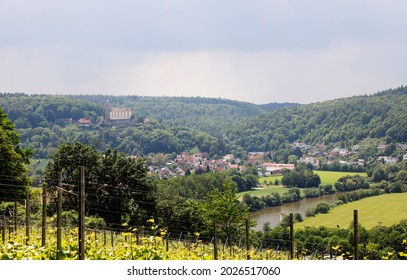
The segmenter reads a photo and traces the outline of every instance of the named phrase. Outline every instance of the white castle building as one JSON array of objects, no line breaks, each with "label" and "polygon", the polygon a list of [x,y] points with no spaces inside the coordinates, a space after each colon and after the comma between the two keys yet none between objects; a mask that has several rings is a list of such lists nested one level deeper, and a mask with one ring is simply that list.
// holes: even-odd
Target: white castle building
[{"label": "white castle building", "polygon": [[130,120],[132,115],[132,111],[131,108],[118,108],[112,107],[112,106],[108,99],[105,103],[105,120],[108,121],[123,121]]}]

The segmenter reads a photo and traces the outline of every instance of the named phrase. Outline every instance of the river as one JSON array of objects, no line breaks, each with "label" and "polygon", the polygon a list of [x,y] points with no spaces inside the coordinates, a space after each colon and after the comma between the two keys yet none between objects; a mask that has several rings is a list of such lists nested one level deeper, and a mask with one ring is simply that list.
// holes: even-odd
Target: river
[{"label": "river", "polygon": [[300,213],[304,219],[306,210],[314,206],[317,202],[322,201],[332,203],[338,200],[340,196],[345,193],[337,192],[333,194],[324,195],[316,198],[304,198],[298,202],[288,203],[282,204],[281,206],[271,207],[266,208],[256,212],[252,214],[252,219],[254,219],[257,223],[254,229],[261,231],[264,223],[269,222],[271,227],[275,227],[280,221],[281,213],[285,214],[294,213]]}]

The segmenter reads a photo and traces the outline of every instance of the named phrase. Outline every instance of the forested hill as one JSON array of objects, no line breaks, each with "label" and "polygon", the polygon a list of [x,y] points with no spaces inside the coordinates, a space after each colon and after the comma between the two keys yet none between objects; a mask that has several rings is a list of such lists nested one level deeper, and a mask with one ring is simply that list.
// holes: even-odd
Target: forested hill
[{"label": "forested hill", "polygon": [[177,126],[186,127],[212,133],[218,132],[228,127],[241,120],[264,113],[267,109],[254,104],[225,99],[216,98],[194,97],[172,97],[124,96],[94,96],[86,95],[88,96],[79,97],[93,102],[102,104],[108,98],[114,106],[121,107],[130,107],[133,111],[136,118],[147,118],[156,120],[161,124],[167,126]]},{"label": "forested hill", "polygon": [[298,106],[279,109],[251,118],[238,124],[227,132],[228,140],[250,151],[278,150],[286,148],[287,144],[296,141],[301,141],[311,144],[323,143],[327,145],[338,143],[344,146],[350,146],[358,143],[362,140],[368,138],[384,138],[388,141],[407,142],[407,86],[381,92],[371,95],[357,96]]},{"label": "forested hill", "polygon": [[[292,151],[291,142],[300,141],[309,144],[317,144],[322,143],[328,146],[350,147],[366,139],[372,138],[387,142],[407,142],[407,87],[401,87],[371,95],[357,96],[304,105],[285,103],[281,104],[273,103],[265,105],[259,105],[231,100],[195,97],[156,97],[92,95],[70,96],[11,94],[0,94],[0,107],[14,123],[17,131],[21,136],[21,146],[33,148],[35,157],[48,158],[61,142],[71,139],[102,149],[115,148],[128,154],[169,153],[177,153],[190,150],[198,150],[220,156],[235,150],[256,151],[275,151],[281,155],[276,161],[285,161]],[[137,120],[150,119],[156,120],[153,125],[141,125],[134,123],[122,127],[99,126],[103,113],[103,104],[108,98],[114,107],[131,107]],[[78,126],[77,120],[84,117],[91,119],[94,124],[89,127]],[[65,118],[72,118],[76,121],[69,125],[59,122]]]},{"label": "forested hill", "polygon": [[[8,116],[15,125],[17,131],[21,136],[20,140],[22,148],[33,148],[34,158],[48,158],[56,149],[60,143],[69,140],[77,140],[87,145],[91,145],[98,149],[114,148],[127,154],[170,153],[180,153],[184,151],[197,150],[215,155],[222,155],[228,152],[233,145],[223,138],[224,130],[249,117],[255,116],[277,107],[292,106],[296,104],[281,104],[275,103],[266,108],[254,104],[224,99],[193,97],[151,97],[129,96],[83,95],[29,95],[20,93],[14,94],[0,93],[0,107]],[[135,117],[135,122],[117,127],[100,125],[104,114],[104,101],[109,100],[114,107],[131,107]],[[77,121],[81,118],[88,118],[94,123],[90,126],[80,126]],[[145,119],[153,119],[153,125],[141,125]]]},{"label": "forested hill", "polygon": [[46,127],[53,124],[57,119],[70,118],[76,120],[84,117],[89,118],[96,122],[98,116],[103,116],[103,106],[105,101],[109,99],[114,107],[130,107],[137,119],[153,119],[165,126],[181,126],[212,133],[221,131],[225,128],[249,117],[255,116],[276,108],[299,105],[292,103],[274,103],[263,105],[257,105],[245,102],[216,98],[192,97],[153,97],[131,96],[85,95],[37,95],[15,94],[0,94],[0,106],[3,110],[15,124],[17,128],[27,128]]}]

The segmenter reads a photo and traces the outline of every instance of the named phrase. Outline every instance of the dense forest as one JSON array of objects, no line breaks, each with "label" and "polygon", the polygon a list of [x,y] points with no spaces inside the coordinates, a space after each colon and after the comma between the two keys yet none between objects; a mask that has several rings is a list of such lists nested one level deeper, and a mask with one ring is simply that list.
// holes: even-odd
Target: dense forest
[{"label": "dense forest", "polygon": [[[272,109],[299,105],[291,103],[273,103],[260,106],[248,103],[223,99],[192,97],[154,97],[89,95],[67,96],[12,94],[0,94],[0,106],[14,124],[17,131],[21,136],[21,146],[33,148],[35,158],[49,158],[61,142],[68,140],[77,140],[85,144],[91,145],[100,150],[108,148],[114,148],[127,154],[138,155],[145,155],[151,153],[179,153],[184,151],[195,150],[208,153],[212,156],[222,155],[232,150],[240,149],[228,143],[224,136],[224,130],[249,117],[258,115]],[[116,107],[128,107],[132,109],[136,123],[126,126],[103,126],[81,127],[76,122],[81,118],[88,118],[95,124],[100,123],[103,115],[103,106],[107,99]],[[141,125],[146,119],[151,120],[151,125]],[[65,120],[70,118],[74,120],[72,124],[66,124]]]},{"label": "dense forest", "polygon": [[126,107],[131,108],[136,120],[151,119],[166,126],[183,126],[207,132],[214,133],[249,117],[258,115],[273,109],[299,105],[292,103],[274,103],[259,105],[231,100],[199,97],[154,97],[132,96],[86,95],[65,95],[61,96],[47,95],[5,94],[0,94],[0,106],[18,128],[27,128],[48,127],[56,123],[61,119],[72,118],[76,120],[84,117],[89,118],[96,122],[98,117],[102,117],[104,104],[107,99],[116,107]]},{"label": "dense forest", "polygon": [[407,105],[407,87],[401,87],[396,89],[382,92],[369,96],[368,95],[345,98],[276,110],[260,115],[237,125],[226,133],[231,142],[233,142],[249,150],[278,150],[282,145],[296,141],[301,141],[311,144],[323,143],[328,146],[338,143],[343,147],[348,147],[356,144],[367,138],[385,138],[389,141],[407,142],[407,113],[405,109]]},{"label": "dense forest", "polygon": [[[60,143],[70,139],[91,145],[100,150],[114,148],[127,154],[144,155],[151,153],[179,153],[185,151],[199,151],[209,153],[211,157],[221,156],[230,152],[249,151],[276,151],[275,161],[287,162],[288,156],[294,152],[290,145],[297,140],[310,144],[322,144],[328,147],[349,148],[368,139],[378,139],[388,144],[407,141],[407,110],[407,87],[400,87],[370,95],[357,96],[304,105],[290,103],[258,105],[243,102],[221,99],[194,97],[158,97],[89,95],[75,96],[63,96],[12,94],[0,94],[0,106],[15,125],[17,131],[21,136],[21,146],[34,149],[34,158],[49,158]],[[96,125],[102,121],[104,103],[108,98],[115,107],[128,107],[132,108],[136,122],[127,126],[110,126]],[[82,127],[76,124],[63,124],[65,118],[72,118],[74,122],[81,118],[91,119],[94,125],[87,127]],[[360,157],[365,159],[371,151],[362,149]],[[152,120],[148,125],[142,123],[147,119]]]}]

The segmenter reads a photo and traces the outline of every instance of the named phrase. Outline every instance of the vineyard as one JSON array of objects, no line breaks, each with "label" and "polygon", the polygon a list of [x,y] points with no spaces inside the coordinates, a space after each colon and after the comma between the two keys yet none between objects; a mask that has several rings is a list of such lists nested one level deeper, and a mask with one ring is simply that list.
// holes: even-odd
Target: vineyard
[{"label": "vineyard", "polygon": [[[130,228],[126,231],[119,232],[108,229],[86,229],[84,239],[84,257],[80,254],[79,227],[54,227],[52,219],[48,218],[46,229],[36,225],[30,226],[21,222],[16,226],[11,220],[8,224],[3,217],[0,221],[1,228],[0,260],[108,260],[250,260],[327,259],[354,259],[354,254],[358,254],[341,239],[329,233],[336,230],[323,228],[298,229],[292,239],[279,239],[269,240],[273,245],[260,243],[256,245],[247,243],[243,240],[237,244],[228,244],[227,240],[222,241],[213,236],[211,240],[202,239],[198,233],[192,234],[172,234],[158,228],[155,224],[153,219],[150,220],[151,228]],[[380,259],[407,259],[407,244],[405,228],[395,225],[396,229],[405,231],[395,236],[396,231],[392,233],[396,241],[398,249],[393,253],[389,246],[386,253],[376,256]],[[368,242],[357,246],[364,259],[369,259],[366,254],[370,249],[372,255],[372,246],[377,246]],[[359,230],[355,228],[353,232],[339,229],[342,234],[358,234]],[[360,232],[360,238],[365,240],[367,231]],[[381,234],[384,239],[388,228],[383,227]],[[322,239],[318,235],[322,233],[326,238]],[[290,253],[290,241],[294,245]]]},{"label": "vineyard", "polygon": [[[213,242],[208,244],[199,239],[198,233],[194,236],[179,236],[173,240],[164,232],[160,232],[157,237],[152,235],[144,236],[135,232],[124,232],[120,233],[111,231],[91,230],[86,230],[85,241],[85,259],[92,260],[214,260],[214,246]],[[79,260],[78,228],[62,228],[62,244],[60,252],[58,257],[57,242],[57,228],[47,228],[46,234],[47,238],[45,246],[42,246],[41,240],[42,232],[41,228],[34,228],[30,229],[30,240],[27,240],[26,230],[22,228],[14,232],[2,232],[2,242],[0,245],[0,259],[5,260],[54,260],[58,259],[67,260]],[[287,259],[287,253],[270,250],[263,250],[253,249],[248,251],[238,246],[230,246],[219,241],[217,252],[217,259],[230,260],[244,260],[249,258],[255,260],[282,259]]]}]

